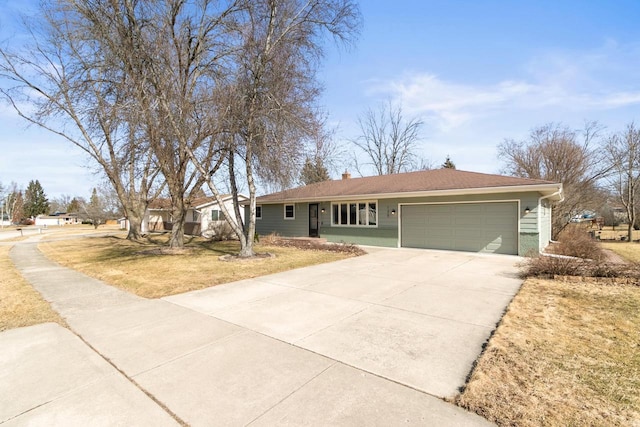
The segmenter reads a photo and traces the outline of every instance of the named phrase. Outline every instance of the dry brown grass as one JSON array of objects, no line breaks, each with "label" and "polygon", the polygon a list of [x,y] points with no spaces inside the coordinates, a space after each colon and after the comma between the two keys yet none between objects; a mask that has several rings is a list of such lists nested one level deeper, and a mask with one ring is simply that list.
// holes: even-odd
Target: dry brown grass
[{"label": "dry brown grass", "polygon": [[[585,230],[594,230],[598,236],[599,235],[601,239],[606,240],[621,240],[622,237],[627,237],[628,233],[627,224],[622,224],[615,227],[609,226],[605,226],[602,230],[598,230],[597,227],[590,228],[585,225]],[[640,230],[632,230],[632,240],[640,240]]]},{"label": "dry brown grass", "polygon": [[606,279],[576,279],[556,280],[528,279],[515,298],[480,359],[463,394],[456,399],[458,404],[500,425],[537,426],[638,425],[640,421],[640,315],[640,287],[611,285]]},{"label": "dry brown grass", "polygon": [[233,281],[255,277],[300,267],[334,261],[352,256],[351,254],[318,250],[302,250],[294,248],[267,246],[260,244],[256,246],[256,251],[276,254],[274,258],[265,258],[246,261],[226,262],[219,260],[220,256],[238,253],[239,243],[234,241],[218,242],[209,242],[201,238],[187,238],[188,243],[183,250],[173,251],[163,246],[166,241],[166,236],[157,236],[145,242],[130,242],[121,237],[99,237],[80,239],[42,242],[39,246],[46,256],[62,264],[125,290],[147,298],[156,298],[204,288]]},{"label": "dry brown grass", "polygon": [[119,230],[119,226],[115,225],[102,225],[95,229],[92,225],[86,224],[78,224],[74,225],[56,226],[51,226],[42,231],[44,235],[42,240],[49,240],[63,237],[67,237],[79,235],[112,233],[126,235],[126,230]]},{"label": "dry brown grass", "polygon": [[22,277],[15,268],[9,257],[10,246],[0,246],[0,298],[0,331],[47,322],[56,322],[64,325],[63,321],[60,317],[40,295]]},{"label": "dry brown grass", "polygon": [[605,248],[613,251],[619,255],[626,260],[635,263],[640,263],[640,243],[631,242],[627,242],[613,243],[602,242],[601,245]]}]

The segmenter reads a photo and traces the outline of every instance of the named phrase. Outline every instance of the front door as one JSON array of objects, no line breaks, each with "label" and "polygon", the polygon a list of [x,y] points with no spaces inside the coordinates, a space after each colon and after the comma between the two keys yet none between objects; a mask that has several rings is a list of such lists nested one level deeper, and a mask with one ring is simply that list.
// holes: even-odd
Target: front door
[{"label": "front door", "polygon": [[309,237],[319,237],[319,223],[318,212],[319,208],[318,204],[309,204]]}]

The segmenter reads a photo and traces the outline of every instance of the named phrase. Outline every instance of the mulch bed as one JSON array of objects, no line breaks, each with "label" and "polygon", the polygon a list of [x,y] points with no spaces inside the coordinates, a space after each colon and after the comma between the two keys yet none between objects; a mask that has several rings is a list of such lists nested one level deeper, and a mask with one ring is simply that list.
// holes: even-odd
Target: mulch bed
[{"label": "mulch bed", "polygon": [[296,248],[306,250],[319,250],[344,253],[349,253],[355,255],[363,255],[367,253],[364,250],[357,246],[352,244],[340,243],[329,243],[322,240],[310,239],[286,238],[268,236],[260,241],[265,245]]},{"label": "mulch bed", "polygon": [[260,260],[264,259],[275,258],[277,255],[270,253],[257,253],[251,257],[243,257],[236,255],[231,255],[229,254],[221,256],[218,259],[225,262],[248,262]]}]

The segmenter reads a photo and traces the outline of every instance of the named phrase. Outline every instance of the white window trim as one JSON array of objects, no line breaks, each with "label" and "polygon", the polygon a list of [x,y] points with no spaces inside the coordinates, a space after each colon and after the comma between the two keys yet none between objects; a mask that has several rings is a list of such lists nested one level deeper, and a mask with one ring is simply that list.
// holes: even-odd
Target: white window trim
[{"label": "white window trim", "polygon": [[[256,220],[260,219],[261,221],[262,217],[262,209],[263,211],[262,205],[256,205]],[[258,217],[258,208],[260,208],[260,214]]]},{"label": "white window trim", "polygon": [[[221,208],[217,207],[219,208],[213,209],[211,209],[211,216],[210,220],[213,222],[223,221],[226,219],[220,219],[220,215],[224,217],[224,213]],[[216,211],[218,212],[218,219],[213,220],[213,212]]]},{"label": "white window trim", "polygon": [[[283,216],[284,220],[295,220],[295,204],[284,204],[283,207]],[[287,217],[287,206],[291,206],[293,209],[292,208],[293,216],[291,217]]]},{"label": "white window trim", "polygon": [[[340,201],[331,203],[331,227],[361,228],[371,229],[378,228],[379,221],[379,217],[380,205],[378,200],[351,200],[349,201]],[[347,219],[350,220],[350,205],[355,204],[357,205],[361,203],[366,203],[367,205],[370,203],[376,203],[376,225],[362,224],[336,224],[334,220],[334,206],[336,205],[347,204]],[[358,219],[356,216],[356,222]],[[368,223],[368,216],[367,221]]]}]

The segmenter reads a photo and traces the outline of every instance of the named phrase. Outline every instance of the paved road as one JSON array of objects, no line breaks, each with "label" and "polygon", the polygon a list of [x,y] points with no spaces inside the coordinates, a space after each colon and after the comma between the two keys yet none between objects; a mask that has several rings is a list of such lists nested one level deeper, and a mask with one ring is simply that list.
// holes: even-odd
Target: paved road
[{"label": "paved road", "polygon": [[462,385],[483,345],[521,284],[515,274],[516,257],[401,249],[379,250],[365,256],[239,282],[157,300],[142,299],[52,263],[42,256],[34,242],[17,243],[10,253],[19,270],[65,319],[73,333],[52,323],[0,333],[0,396],[12,395],[11,404],[0,402],[0,422],[9,420],[8,424],[82,424],[88,417],[96,424],[132,424],[249,425],[395,425],[403,423],[423,425],[488,425],[484,419],[445,402],[440,398],[453,396]]}]

